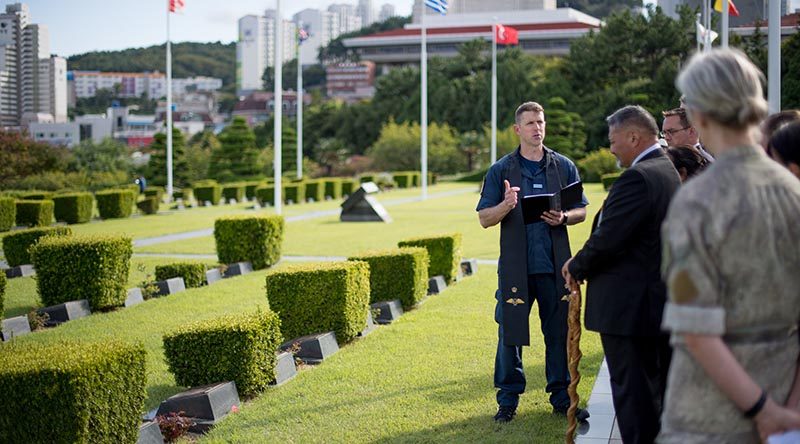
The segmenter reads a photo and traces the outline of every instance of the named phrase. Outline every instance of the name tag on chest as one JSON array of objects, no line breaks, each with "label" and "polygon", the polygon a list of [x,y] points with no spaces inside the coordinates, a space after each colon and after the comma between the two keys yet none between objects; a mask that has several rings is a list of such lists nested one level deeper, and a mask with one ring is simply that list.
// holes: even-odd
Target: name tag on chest
[{"label": "name tag on chest", "polygon": [[542,189],[544,188],[543,184],[538,184],[534,183],[533,186],[534,189]]}]

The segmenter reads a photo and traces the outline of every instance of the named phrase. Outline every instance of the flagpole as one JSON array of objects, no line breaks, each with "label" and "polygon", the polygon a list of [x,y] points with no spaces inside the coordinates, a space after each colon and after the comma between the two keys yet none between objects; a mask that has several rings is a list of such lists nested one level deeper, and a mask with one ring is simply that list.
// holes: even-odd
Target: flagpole
[{"label": "flagpole", "polygon": [[422,201],[427,199],[427,128],[427,60],[426,37],[425,19],[426,11],[426,7],[424,0],[420,2],[421,10],[421,117],[420,121],[421,129],[421,173]]},{"label": "flagpole", "polygon": [[172,158],[173,142],[172,103],[172,78],[171,55],[170,26],[170,5],[169,0],[167,0],[167,4],[166,13],[167,17],[166,22],[166,31],[167,35],[166,46],[166,68],[167,82],[166,86],[167,104],[166,114],[167,126],[167,133],[166,160],[167,176],[166,193],[168,202],[172,201],[173,189],[173,169]]},{"label": "flagpole", "polygon": [[728,48],[729,36],[729,0],[722,0],[722,18],[721,31],[722,37],[721,44],[722,48]]},{"label": "flagpole", "polygon": [[[697,37],[696,35],[697,52],[699,53],[701,50],[701,34],[699,28],[696,27],[696,31]],[[701,13],[697,13],[697,22],[696,20],[697,25],[700,25],[701,21]],[[706,36],[702,35],[703,39]]]},{"label": "flagpole", "polygon": [[711,48],[711,22],[710,18],[711,14],[711,6],[709,1],[704,1],[705,19],[705,28],[706,30],[704,42],[704,51],[709,51]]},{"label": "flagpole", "polygon": [[280,215],[282,212],[282,185],[281,181],[282,173],[282,124],[281,120],[282,116],[282,33],[281,0],[276,0],[275,35],[275,47],[274,51],[275,55],[274,66],[274,99],[273,103],[274,129],[273,143],[274,151],[274,202],[276,214]]},{"label": "flagpole", "polygon": [[497,75],[497,24],[496,21],[492,24],[492,68],[491,91],[491,164],[495,163],[497,159]]},{"label": "flagpole", "polygon": [[770,113],[775,113],[781,111],[781,45],[780,2],[774,0],[769,2],[768,8],[768,107]]},{"label": "flagpole", "polygon": [[[302,163],[303,157],[302,153],[303,141],[303,90],[302,67],[300,56],[300,46],[301,42],[298,33],[297,38],[297,121],[297,178],[302,180],[303,174],[303,167]],[[302,28],[302,20],[297,23],[298,31]]]}]

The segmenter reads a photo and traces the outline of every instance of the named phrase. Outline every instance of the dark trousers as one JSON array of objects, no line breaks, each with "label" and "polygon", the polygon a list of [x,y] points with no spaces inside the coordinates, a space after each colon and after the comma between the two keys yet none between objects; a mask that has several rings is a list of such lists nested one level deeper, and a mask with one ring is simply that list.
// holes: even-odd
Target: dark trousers
[{"label": "dark trousers", "polygon": [[672,352],[668,335],[653,337],[623,336],[601,334],[601,339],[609,370],[613,402],[622,440],[626,444],[653,444],[660,429],[660,421],[669,364]]},{"label": "dark trousers", "polygon": [[[546,392],[550,394],[550,402],[554,407],[563,408],[569,405],[569,398],[566,390],[570,380],[567,364],[566,347],[568,302],[561,301],[555,287],[555,278],[553,274],[528,275],[529,301],[537,300],[541,327],[545,342],[545,372],[547,381]],[[499,389],[496,400],[500,406],[517,406],[519,397],[525,390],[526,382],[522,360],[522,346],[505,346],[503,342],[503,327],[501,321],[503,301],[498,300],[494,319],[500,324],[494,376],[494,386]]]}]

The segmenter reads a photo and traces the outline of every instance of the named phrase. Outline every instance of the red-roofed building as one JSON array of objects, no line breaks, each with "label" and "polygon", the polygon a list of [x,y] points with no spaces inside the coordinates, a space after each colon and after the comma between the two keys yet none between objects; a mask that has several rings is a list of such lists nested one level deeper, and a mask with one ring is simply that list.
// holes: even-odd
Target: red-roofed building
[{"label": "red-roofed building", "polygon": [[[798,32],[798,26],[800,26],[800,13],[796,12],[794,13],[785,15],[781,17],[781,40],[785,39]],[[731,31],[742,36],[749,36],[755,33],[757,26],[765,37],[768,33],[768,21],[765,20],[759,23],[749,23],[745,25],[731,28]]]}]

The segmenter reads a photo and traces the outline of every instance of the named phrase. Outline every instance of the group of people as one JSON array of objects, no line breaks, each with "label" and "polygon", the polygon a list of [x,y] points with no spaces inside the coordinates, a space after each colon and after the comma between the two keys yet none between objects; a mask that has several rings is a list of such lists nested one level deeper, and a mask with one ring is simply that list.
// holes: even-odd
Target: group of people
[{"label": "group of people", "polygon": [[[800,146],[800,111],[787,111],[768,117],[762,88],[763,74],[738,50],[718,49],[692,56],[675,83],[681,94],[681,107],[663,112],[661,132],[654,117],[641,106],[625,106],[606,118],[611,151],[625,169],[609,191],[592,224],[590,237],[577,253],[571,254],[566,226],[585,221],[587,198],[567,208],[556,208],[541,215],[541,221],[525,225],[520,203],[523,196],[555,192],[579,179],[574,162],[545,146],[545,110],[535,102],[524,103],[516,110],[514,127],[521,145],[492,166],[485,177],[477,210],[483,228],[501,224],[495,318],[499,325],[494,377],[498,406],[495,421],[512,421],[525,386],[521,347],[529,345],[528,316],[536,300],[545,344],[546,389],[554,412],[564,414],[569,404],[566,346],[567,293],[577,284],[586,282],[585,328],[599,333],[609,370],[613,402],[624,443],[757,443],[771,435],[800,428],[800,338],[797,327],[800,319]],[[577,418],[586,421],[590,414],[579,408]]]}]

